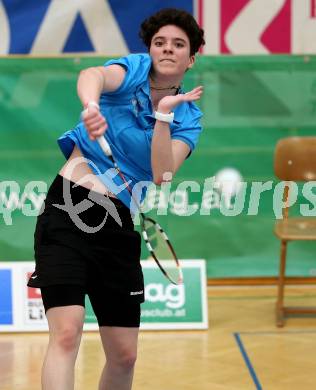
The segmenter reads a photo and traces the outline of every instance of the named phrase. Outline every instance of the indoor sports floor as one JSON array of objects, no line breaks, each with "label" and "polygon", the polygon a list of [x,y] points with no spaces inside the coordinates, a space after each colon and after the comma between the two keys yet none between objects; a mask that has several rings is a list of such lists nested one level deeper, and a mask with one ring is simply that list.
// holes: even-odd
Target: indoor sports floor
[{"label": "indoor sports floor", "polygon": [[[209,331],[142,331],[140,335],[139,355],[135,373],[133,390],[253,390],[257,389],[272,390],[311,390],[316,388],[316,317],[299,317],[287,319],[285,328],[279,329],[274,326],[274,307],[276,291],[275,287],[208,287]],[[33,333],[25,334],[0,334],[0,390],[33,390],[40,389],[40,370],[48,338],[47,334]],[[76,390],[97,389],[98,376],[102,369],[103,355],[97,332],[84,333],[76,368]],[[293,305],[316,305],[316,292],[313,286],[291,286],[286,289],[287,303]]]}]

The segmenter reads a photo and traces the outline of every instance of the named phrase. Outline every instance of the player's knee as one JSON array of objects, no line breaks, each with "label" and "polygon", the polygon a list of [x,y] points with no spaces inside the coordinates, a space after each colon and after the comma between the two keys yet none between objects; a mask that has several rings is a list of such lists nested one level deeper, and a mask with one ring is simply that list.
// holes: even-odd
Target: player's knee
[{"label": "player's knee", "polygon": [[125,370],[129,370],[133,368],[136,362],[137,358],[137,354],[135,351],[131,351],[125,350],[127,351],[122,352],[118,358],[117,356],[117,360],[116,362],[120,367],[121,369]]},{"label": "player's knee", "polygon": [[58,346],[60,348],[65,352],[73,352],[79,347],[82,329],[81,326],[80,326],[73,324],[66,324],[68,325],[63,326],[54,337],[55,341],[55,342]]}]

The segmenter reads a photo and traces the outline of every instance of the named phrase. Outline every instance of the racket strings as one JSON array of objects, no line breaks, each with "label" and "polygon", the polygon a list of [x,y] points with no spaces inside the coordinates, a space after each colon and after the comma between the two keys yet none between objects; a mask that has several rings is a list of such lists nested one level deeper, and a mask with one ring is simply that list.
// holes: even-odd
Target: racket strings
[{"label": "racket strings", "polygon": [[153,258],[158,262],[159,266],[170,281],[176,284],[182,283],[182,274],[180,265],[174,251],[173,250],[165,233],[158,223],[152,220],[144,218],[146,219],[143,222],[143,236],[145,240],[147,246]]}]

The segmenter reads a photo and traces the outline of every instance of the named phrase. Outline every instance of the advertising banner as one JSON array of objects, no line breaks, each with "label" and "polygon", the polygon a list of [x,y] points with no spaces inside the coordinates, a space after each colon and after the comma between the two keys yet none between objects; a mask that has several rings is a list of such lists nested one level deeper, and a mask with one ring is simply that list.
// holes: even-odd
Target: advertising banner
[{"label": "advertising banner", "polygon": [[205,31],[206,44],[202,53],[211,55],[228,54],[266,55],[273,54],[312,54],[316,52],[316,43],[314,38],[316,31],[316,0],[197,0],[196,6],[197,14],[197,19]]},{"label": "advertising banner", "polygon": [[[146,302],[142,304],[141,321],[141,329],[151,330],[184,329],[208,329],[206,279],[205,260],[181,260],[185,281],[183,285],[172,285],[162,275],[156,264],[149,260],[142,261],[145,283],[145,296]],[[41,296],[40,289],[29,288],[26,284],[34,268],[34,262],[0,262],[0,332],[19,331],[23,332],[34,331],[47,331],[48,327]],[[86,295],[86,312],[84,330],[98,330],[98,325],[88,297]]]},{"label": "advertising banner", "polygon": [[316,31],[316,0],[159,0],[141,0],[132,2],[128,0],[81,0],[64,2],[59,0],[14,0],[1,0],[0,5],[0,54],[54,54],[84,52],[93,52],[105,55],[123,55],[129,52],[139,52],[145,49],[138,35],[139,27],[144,19],[161,8],[174,7],[184,9],[193,14],[205,32],[206,44],[202,53],[215,55],[228,54],[236,55],[241,54],[255,55],[260,54],[311,54],[316,53],[315,35]]}]

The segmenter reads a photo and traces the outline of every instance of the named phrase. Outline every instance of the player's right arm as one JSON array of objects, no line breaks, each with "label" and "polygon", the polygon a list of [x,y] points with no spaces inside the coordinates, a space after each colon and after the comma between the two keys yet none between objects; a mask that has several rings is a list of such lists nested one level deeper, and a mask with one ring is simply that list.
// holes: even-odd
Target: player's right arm
[{"label": "player's right arm", "polygon": [[102,92],[112,92],[118,89],[122,83],[126,74],[126,70],[120,65],[115,64],[105,67],[94,67],[88,68],[80,72],[77,84],[77,92],[84,108],[88,108],[88,111],[83,116],[83,121],[89,134],[89,138],[93,140],[102,135],[107,128],[106,120],[95,106],[91,105],[88,107],[88,102],[94,102],[98,103]]}]

